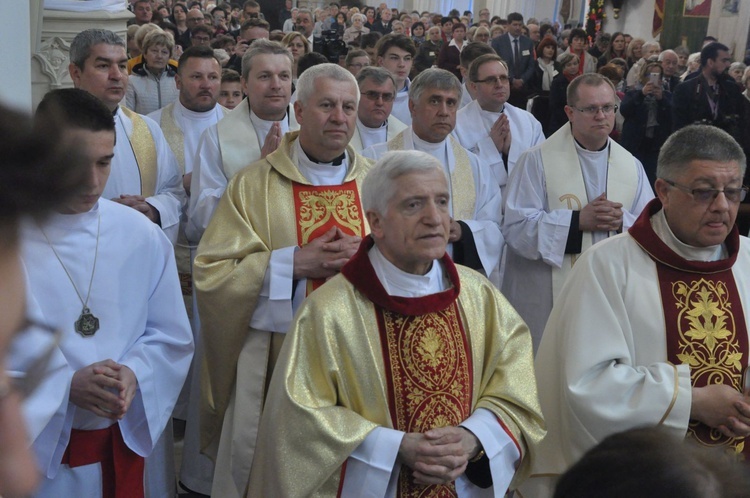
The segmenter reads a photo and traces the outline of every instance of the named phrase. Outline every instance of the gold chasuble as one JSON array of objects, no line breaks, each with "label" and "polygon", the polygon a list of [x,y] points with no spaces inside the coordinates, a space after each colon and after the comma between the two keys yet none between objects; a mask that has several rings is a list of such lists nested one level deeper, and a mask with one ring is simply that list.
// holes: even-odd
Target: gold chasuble
[{"label": "gold chasuble", "polygon": [[265,396],[267,378],[275,363],[274,352],[285,335],[249,327],[273,250],[302,245],[314,239],[335,224],[346,233],[364,236],[369,230],[359,200],[360,187],[372,162],[347,148],[348,170],[341,186],[314,187],[299,171],[293,152],[299,132],[288,132],[276,151],[241,171],[232,178],[199,245],[193,271],[205,350],[205,360],[203,366],[201,420],[202,447],[210,454],[216,453],[230,398],[236,394],[234,426],[244,434],[233,433],[233,437],[243,454],[234,456],[249,468],[255,445],[255,437]]},{"label": "gold chasuble", "polygon": [[[699,387],[715,384],[725,384],[742,392],[743,373],[748,365],[748,335],[744,312],[732,269],[737,257],[740,244],[739,233],[736,224],[725,241],[728,257],[718,261],[706,262],[685,260],[673,251],[654,233],[649,219],[663,207],[657,198],[645,208],[634,225],[630,228],[629,233],[656,264],[665,323],[668,360],[675,364],[689,364],[692,386]],[[700,422],[691,419],[687,436],[707,446],[722,447],[733,453],[742,454],[743,460],[750,454],[750,445],[746,445],[746,438],[729,438]]]},{"label": "gold chasuble", "polygon": [[157,155],[155,143],[147,124],[139,114],[123,106],[120,106],[121,111],[132,121],[132,132],[128,138],[135,156],[140,176],[141,190],[140,194],[145,197],[150,197],[154,196],[156,190],[157,176]]},{"label": "gold chasuble", "polygon": [[[569,125],[565,125],[552,135],[540,147],[542,157],[549,210],[561,209],[579,211],[591,201],[588,197],[574,138]],[[609,139],[606,190],[607,200],[622,203],[624,207],[632,206],[637,193],[638,181],[638,170],[632,155],[616,142]],[[567,275],[575,263],[579,254],[565,254],[561,268],[552,267],[553,302],[558,295]],[[582,253],[593,244],[593,233],[583,232],[581,251]]]},{"label": "gold chasuble", "polygon": [[[358,250],[338,275],[310,295],[299,309],[286,340],[271,381],[257,444],[258,457],[253,463],[248,497],[282,496],[286,498],[339,497],[347,479],[347,459],[375,427],[424,432],[432,428],[458,425],[479,408],[487,409],[498,418],[498,430],[504,430],[517,443],[522,457],[510,488],[514,489],[527,476],[537,445],[545,433],[537,397],[529,330],[519,316],[488,280],[471,269],[454,265],[446,254],[440,261],[451,284],[448,290],[419,298],[388,296],[367,256],[374,240],[367,235]],[[413,482],[410,469],[402,468],[399,475],[398,497],[456,497],[455,486],[421,486]]]}]

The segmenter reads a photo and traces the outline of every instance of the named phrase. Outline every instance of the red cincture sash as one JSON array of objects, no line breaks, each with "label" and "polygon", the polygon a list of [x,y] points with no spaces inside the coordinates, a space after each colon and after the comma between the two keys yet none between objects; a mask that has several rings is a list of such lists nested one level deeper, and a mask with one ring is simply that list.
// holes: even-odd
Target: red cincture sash
[{"label": "red cincture sash", "polygon": [[143,482],[144,468],[144,458],[135,453],[125,444],[118,424],[114,424],[107,428],[99,430],[72,430],[69,443],[63,455],[62,462],[72,468],[97,463],[101,463],[102,479],[102,498],[144,498]]},{"label": "red cincture sash", "polygon": [[[406,432],[425,432],[433,428],[456,426],[468,417],[471,411],[472,379],[471,352],[460,317],[457,302],[453,303],[444,310],[421,315],[409,316],[379,308],[377,314],[388,385],[389,407],[394,429]],[[414,483],[411,469],[404,467],[400,471],[397,496],[401,498],[422,497],[457,497],[454,484],[439,486],[425,486]]]},{"label": "red cincture sash", "polygon": [[[311,186],[293,182],[293,191],[297,224],[297,235],[298,245],[302,246],[322,235],[332,227],[337,225],[345,234],[364,237],[363,211],[356,182],[352,180],[341,185],[329,186]],[[307,295],[324,283],[324,279],[308,279],[307,290]]]},{"label": "red cincture sash", "polygon": [[[731,269],[711,274],[684,272],[657,262],[657,270],[665,319],[668,360],[675,364],[689,364],[691,373],[691,383],[695,388],[713,384],[726,384],[742,391],[742,375],[748,363],[748,338],[742,305]],[[735,453],[748,454],[750,447],[745,448],[745,438],[729,438],[702,423],[692,420],[689,425],[688,435],[709,446],[723,446]]]}]

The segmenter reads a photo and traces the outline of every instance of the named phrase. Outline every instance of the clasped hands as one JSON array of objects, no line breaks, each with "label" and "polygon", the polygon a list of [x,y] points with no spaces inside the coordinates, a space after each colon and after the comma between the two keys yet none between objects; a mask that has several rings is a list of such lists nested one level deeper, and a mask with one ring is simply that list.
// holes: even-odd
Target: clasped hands
[{"label": "clasped hands", "polygon": [[155,223],[157,223],[159,219],[159,212],[150,204],[146,200],[146,198],[140,195],[131,195],[121,194],[119,197],[110,199],[113,201],[130,207],[142,213],[150,220]]},{"label": "clasped hands", "polygon": [[743,394],[731,386],[723,384],[715,384],[698,388],[692,387],[691,418],[699,421],[719,431],[724,435],[731,438],[744,437],[750,436],[750,397],[747,392]]},{"label": "clasped hands", "polygon": [[437,485],[446,484],[454,481],[465,472],[468,462],[479,453],[481,446],[475,435],[463,427],[444,427],[430,430],[424,433],[408,433],[403,437],[399,450],[398,456],[399,462],[412,469],[415,480],[418,484],[429,485]]},{"label": "clasped hands", "polygon": [[294,263],[293,278],[297,280],[305,278],[329,278],[337,274],[346,262],[352,257],[359,247],[361,241],[361,237],[346,234],[338,226],[333,226],[328,231],[297,250],[294,255]]},{"label": "clasped hands", "polygon": [[110,359],[94,363],[75,372],[71,381],[70,402],[79,407],[92,412],[98,416],[114,420],[121,420],[127,412],[135,395],[137,387],[137,380],[133,371],[127,366],[117,363]]},{"label": "clasped hands", "polygon": [[622,204],[607,200],[605,192],[589,203],[580,211],[579,220],[579,229],[582,231],[587,231],[591,232],[596,231],[619,231],[622,227],[622,219],[623,215],[622,208]]}]

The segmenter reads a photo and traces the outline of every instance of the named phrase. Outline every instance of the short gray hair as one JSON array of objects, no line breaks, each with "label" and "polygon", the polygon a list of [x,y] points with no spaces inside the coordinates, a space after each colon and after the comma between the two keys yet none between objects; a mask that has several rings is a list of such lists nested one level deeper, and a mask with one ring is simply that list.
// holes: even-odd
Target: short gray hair
[{"label": "short gray hair", "polygon": [[445,171],[441,163],[431,155],[420,151],[411,150],[389,152],[376,162],[367,175],[363,183],[361,195],[362,205],[365,211],[371,210],[383,215],[387,211],[388,205],[396,190],[394,186],[395,180],[401,176],[412,173],[424,173],[434,170],[439,170],[445,177]]},{"label": "short gray hair", "polygon": [[365,15],[360,13],[355,13],[355,14],[351,16],[352,23],[355,19],[359,19],[362,20],[363,23],[367,21],[367,19]]},{"label": "short gray hair", "polygon": [[242,76],[246,81],[252,68],[252,59],[259,55],[285,55],[289,60],[291,65],[293,66],[294,62],[290,51],[285,48],[281,43],[272,41],[267,39],[256,39],[242,57]]},{"label": "short gray hair", "polygon": [[442,90],[454,90],[458,93],[457,97],[460,103],[463,89],[461,83],[455,75],[447,70],[436,68],[428,68],[419,74],[411,83],[409,90],[409,100],[416,102],[420,99],[422,95],[427,88],[432,88]]},{"label": "short gray hair", "polygon": [[396,88],[396,84],[395,79],[391,72],[382,67],[368,66],[361,69],[356,78],[357,83],[361,86],[366,80],[372,80],[377,85],[382,85],[389,80],[394,84],[394,88]]},{"label": "short gray hair", "polygon": [[665,55],[673,55],[677,58],[679,58],[678,54],[673,50],[669,49],[666,49],[660,53],[658,57],[658,61],[663,61]]},{"label": "short gray hair", "polygon": [[126,42],[118,35],[110,30],[100,29],[87,29],[76,35],[71,44],[69,52],[70,62],[83,70],[86,59],[90,56],[92,47],[103,43],[109,45],[120,46],[127,50]]},{"label": "short gray hair", "polygon": [[746,157],[742,149],[733,137],[726,132],[716,127],[708,125],[689,125],[672,134],[661,148],[658,158],[656,174],[658,178],[673,179],[680,176],[692,161],[697,160],[713,161],[723,163],[738,161],[740,168],[740,173],[744,176],[746,168]]},{"label": "short gray hair", "polygon": [[359,93],[357,81],[351,72],[336,64],[328,63],[324,63],[312,67],[306,70],[299,79],[296,87],[297,101],[305,105],[315,92],[315,81],[318,79],[331,79],[335,81],[348,82],[352,84],[355,89],[357,105],[359,102]]}]

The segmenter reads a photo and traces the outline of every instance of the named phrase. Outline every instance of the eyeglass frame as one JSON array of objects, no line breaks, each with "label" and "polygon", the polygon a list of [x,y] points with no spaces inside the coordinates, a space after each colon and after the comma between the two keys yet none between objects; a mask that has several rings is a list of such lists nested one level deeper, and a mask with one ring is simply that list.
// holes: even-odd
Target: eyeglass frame
[{"label": "eyeglass frame", "polygon": [[0,382],[0,402],[8,397],[11,393],[16,392],[20,395],[21,399],[27,399],[41,384],[45,378],[52,357],[54,352],[58,347],[62,337],[62,331],[58,328],[27,317],[20,329],[20,334],[31,328],[39,329],[51,335],[53,339],[42,354],[35,358],[26,370],[23,377],[9,376],[9,383]]},{"label": "eyeglass frame", "polygon": [[620,105],[614,104],[608,104],[604,106],[591,106],[584,108],[582,108],[571,106],[570,107],[590,117],[595,117],[601,111],[605,116],[609,115],[614,114],[618,111]]},{"label": "eyeglass frame", "polygon": [[[361,92],[359,93],[369,100],[373,102],[377,102],[378,100],[382,99],[384,103],[389,103],[394,101],[397,93],[377,92],[372,90],[365,92]],[[387,94],[389,97],[388,99],[386,98]]]},{"label": "eyeglass frame", "polygon": [[499,76],[490,76],[482,80],[473,80],[474,83],[488,84],[495,85],[499,82],[503,84],[510,84],[510,78],[506,75],[501,75]]},{"label": "eyeglass frame", "polygon": [[[746,185],[738,188],[721,189],[703,188],[691,188],[677,183],[671,180],[664,178],[660,178],[669,185],[683,191],[691,196],[694,201],[700,204],[710,204],[714,202],[720,193],[723,193],[727,201],[734,204],[738,204],[744,201],[747,195],[748,190],[750,190]],[[738,192],[739,198],[738,200],[732,200],[731,197],[735,196],[734,192]],[[701,198],[702,196],[706,196],[710,194],[712,197]]]}]

